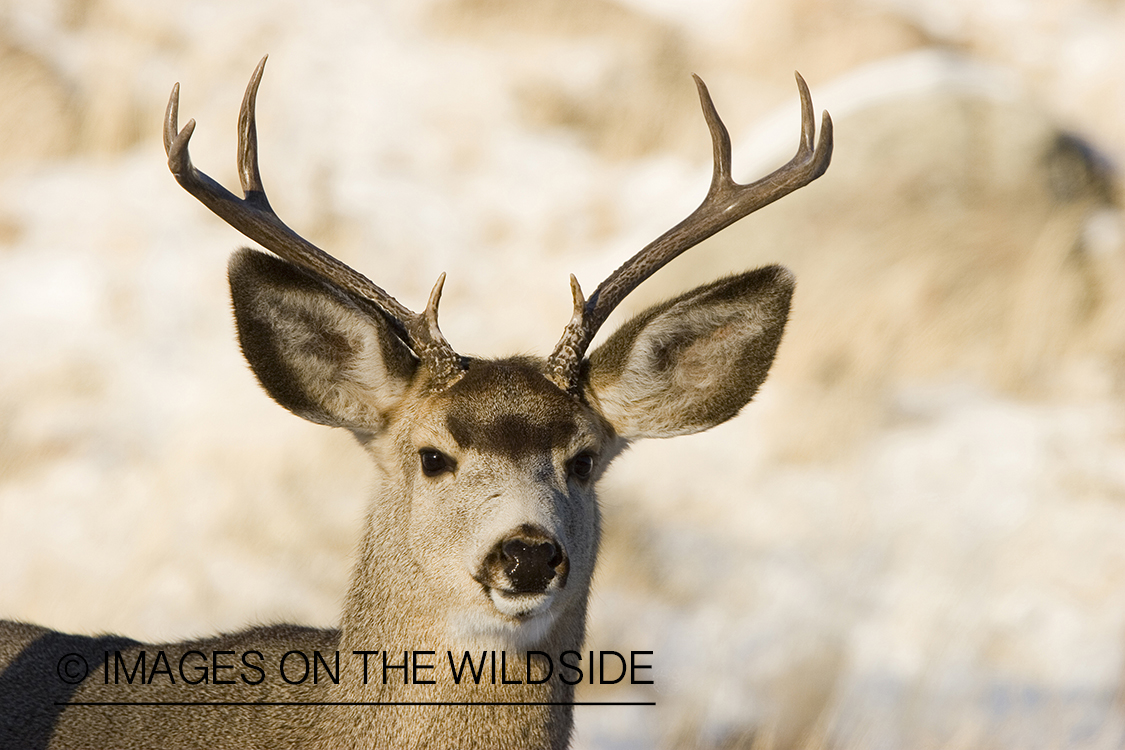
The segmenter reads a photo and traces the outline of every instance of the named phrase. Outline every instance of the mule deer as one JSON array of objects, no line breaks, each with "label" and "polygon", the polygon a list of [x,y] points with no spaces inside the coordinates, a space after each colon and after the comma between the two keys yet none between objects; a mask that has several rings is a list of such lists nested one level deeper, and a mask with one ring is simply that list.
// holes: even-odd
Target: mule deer
[{"label": "mule deer", "polygon": [[832,124],[825,112],[818,144],[810,94],[798,74],[803,125],[798,152],[788,164],[749,186],[732,181],[730,140],[701,79],[695,78],[714,148],[711,189],[698,209],[611,274],[587,301],[572,275],[573,315],[549,358],[480,359],[456,354],[437,327],[442,275],[421,314],[410,311],[368,279],[294,233],[271,211],[257,164],[255,101],[265,58],[251,77],[240,114],[238,168],[245,197],[241,200],[193,167],[187,150],[195,121],[178,128],[178,85],[172,89],[163,130],[170,169],[181,186],[228,223],[275,254],[243,249],[232,255],[229,273],[240,344],[261,385],[277,402],[304,419],[351,430],[378,468],[379,477],[339,626],[329,631],[281,624],[174,644],[146,645],[115,636],[72,636],[17,622],[0,623],[0,744],[25,748],[317,747],[322,748],[564,748],[570,740],[575,683],[598,666],[582,654],[587,603],[600,534],[595,485],[612,459],[632,440],[703,431],[736,415],[764,381],[783,333],[794,281],[787,269],[772,266],[724,278],[652,307],[624,325],[587,357],[587,348],[607,317],[628,293],[671,259],[737,220],[820,176],[830,163]]}]

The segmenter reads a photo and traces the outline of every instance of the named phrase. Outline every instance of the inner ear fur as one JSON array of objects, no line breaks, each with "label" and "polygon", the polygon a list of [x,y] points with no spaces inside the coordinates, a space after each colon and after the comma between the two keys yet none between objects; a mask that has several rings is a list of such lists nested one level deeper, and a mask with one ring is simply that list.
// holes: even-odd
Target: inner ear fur
[{"label": "inner ear fur", "polygon": [[732,418],[753,396],[766,377],[775,356],[788,316],[795,280],[791,272],[780,266],[770,266],[717,280],[650,308],[625,324],[588,357],[586,385],[586,397],[599,408],[618,434],[627,439],[674,436],[702,431]]},{"label": "inner ear fur", "polygon": [[368,432],[379,430],[388,412],[397,405],[417,371],[418,360],[377,310],[365,305],[342,290],[280,258],[244,248],[231,255],[228,272],[241,349],[262,386],[274,400],[297,415],[314,422]]}]

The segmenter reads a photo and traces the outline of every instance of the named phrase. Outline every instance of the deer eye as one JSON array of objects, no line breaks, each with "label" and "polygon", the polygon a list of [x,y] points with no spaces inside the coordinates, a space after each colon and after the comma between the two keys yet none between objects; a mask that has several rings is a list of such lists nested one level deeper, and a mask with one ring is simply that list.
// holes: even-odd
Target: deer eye
[{"label": "deer eye", "polygon": [[595,463],[593,456],[587,453],[582,453],[571,460],[569,467],[571,475],[580,480],[588,480],[592,475]]},{"label": "deer eye", "polygon": [[430,448],[426,448],[419,451],[420,460],[423,473],[429,477],[434,477],[444,473],[453,471],[455,467],[455,461],[443,453],[435,449]]}]

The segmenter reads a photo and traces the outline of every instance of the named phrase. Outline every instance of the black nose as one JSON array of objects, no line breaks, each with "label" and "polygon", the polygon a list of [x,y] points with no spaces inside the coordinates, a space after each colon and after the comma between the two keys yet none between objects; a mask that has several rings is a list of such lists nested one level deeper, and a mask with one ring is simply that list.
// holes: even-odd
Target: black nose
[{"label": "black nose", "polygon": [[492,568],[490,577],[498,587],[517,593],[542,593],[558,575],[560,587],[565,584],[567,571],[566,558],[561,545],[557,541],[541,530],[525,525],[499,541],[489,556],[487,566]]}]

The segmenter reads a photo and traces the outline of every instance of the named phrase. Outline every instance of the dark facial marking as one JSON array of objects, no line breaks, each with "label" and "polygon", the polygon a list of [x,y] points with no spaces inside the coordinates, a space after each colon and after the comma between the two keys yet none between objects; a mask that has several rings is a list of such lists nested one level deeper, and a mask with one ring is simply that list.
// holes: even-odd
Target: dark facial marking
[{"label": "dark facial marking", "polygon": [[447,429],[461,448],[495,453],[515,461],[523,456],[549,452],[552,448],[568,444],[577,430],[574,415],[575,403],[560,389],[545,378],[534,365],[527,361],[513,359],[497,361],[474,361],[464,376],[448,392],[453,400],[446,422]]}]

